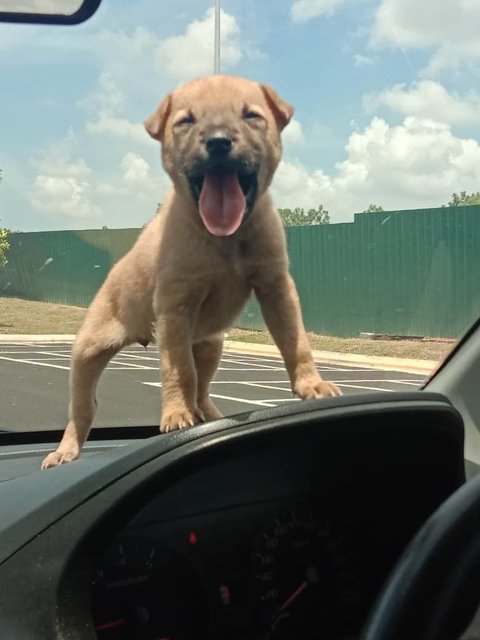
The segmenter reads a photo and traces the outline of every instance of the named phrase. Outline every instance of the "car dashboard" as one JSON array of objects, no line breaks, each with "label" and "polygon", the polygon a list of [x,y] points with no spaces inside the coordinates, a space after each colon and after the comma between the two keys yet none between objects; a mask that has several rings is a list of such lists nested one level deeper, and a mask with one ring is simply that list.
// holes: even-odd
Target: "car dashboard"
[{"label": "car dashboard", "polygon": [[[417,392],[392,396],[369,394],[355,401],[345,398],[307,402],[224,420],[176,434],[148,439],[110,452],[99,452],[64,467],[3,483],[0,489],[1,504],[16,482],[42,494],[43,483],[50,489],[30,512],[26,509],[0,531],[0,544],[5,556],[0,567],[0,588],[6,595],[0,604],[0,619],[8,637],[161,640],[359,639],[368,612],[403,549],[430,514],[464,482],[462,420],[454,408],[440,395]],[[21,613],[26,598],[32,598],[34,605]]]},{"label": "car dashboard", "polygon": [[421,521],[421,514],[412,510],[406,519],[403,510],[396,507],[401,499],[398,486],[390,475],[381,486],[372,479],[359,479],[360,465],[340,478],[326,467],[321,451],[301,443],[216,464],[212,469],[196,473],[153,501],[141,511],[114,542],[96,569],[93,585],[94,624],[99,638],[170,638],[174,639],[221,638],[320,638],[354,638],[365,611],[392,563]]}]

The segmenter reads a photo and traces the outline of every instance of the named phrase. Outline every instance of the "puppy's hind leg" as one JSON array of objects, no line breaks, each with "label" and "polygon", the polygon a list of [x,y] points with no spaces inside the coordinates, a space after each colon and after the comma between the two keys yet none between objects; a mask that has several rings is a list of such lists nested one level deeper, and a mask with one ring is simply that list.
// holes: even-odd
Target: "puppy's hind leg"
[{"label": "puppy's hind leg", "polygon": [[43,460],[42,469],[46,469],[73,461],[79,457],[83,445],[88,436],[97,409],[96,394],[96,386],[102,372],[110,360],[121,348],[127,344],[127,336],[125,328],[116,320],[111,320],[100,328],[93,332],[88,325],[81,329],[73,346],[70,376],[70,388],[69,421],[61,441],[56,451],[51,453]]}]

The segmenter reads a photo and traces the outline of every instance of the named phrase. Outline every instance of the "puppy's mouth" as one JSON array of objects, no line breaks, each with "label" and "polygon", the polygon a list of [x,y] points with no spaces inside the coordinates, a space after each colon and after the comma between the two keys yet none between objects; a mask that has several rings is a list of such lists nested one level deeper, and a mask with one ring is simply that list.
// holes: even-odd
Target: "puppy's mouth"
[{"label": "puppy's mouth", "polygon": [[252,209],[257,193],[257,175],[255,171],[235,168],[231,166],[219,166],[207,169],[204,173],[196,173],[189,177],[190,188],[195,201],[198,205],[199,213],[206,228],[212,235],[221,236],[229,236],[235,233],[239,228]]}]

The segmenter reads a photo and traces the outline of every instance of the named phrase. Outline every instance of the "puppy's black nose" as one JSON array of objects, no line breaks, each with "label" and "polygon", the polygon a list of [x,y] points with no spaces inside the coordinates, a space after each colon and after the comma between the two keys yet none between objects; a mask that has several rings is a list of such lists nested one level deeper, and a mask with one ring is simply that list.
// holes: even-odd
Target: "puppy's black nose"
[{"label": "puppy's black nose", "polygon": [[225,133],[221,132],[217,132],[210,136],[206,140],[206,147],[209,155],[214,156],[222,156],[226,155],[231,151],[232,145],[232,141]]}]

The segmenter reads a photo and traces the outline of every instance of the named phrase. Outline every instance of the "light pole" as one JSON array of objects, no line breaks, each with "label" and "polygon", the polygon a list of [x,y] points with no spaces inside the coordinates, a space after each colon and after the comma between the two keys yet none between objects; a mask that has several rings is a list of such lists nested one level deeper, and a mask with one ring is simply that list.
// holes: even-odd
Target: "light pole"
[{"label": "light pole", "polygon": [[220,74],[220,18],[221,0],[215,0],[215,26],[214,49],[214,74]]}]

